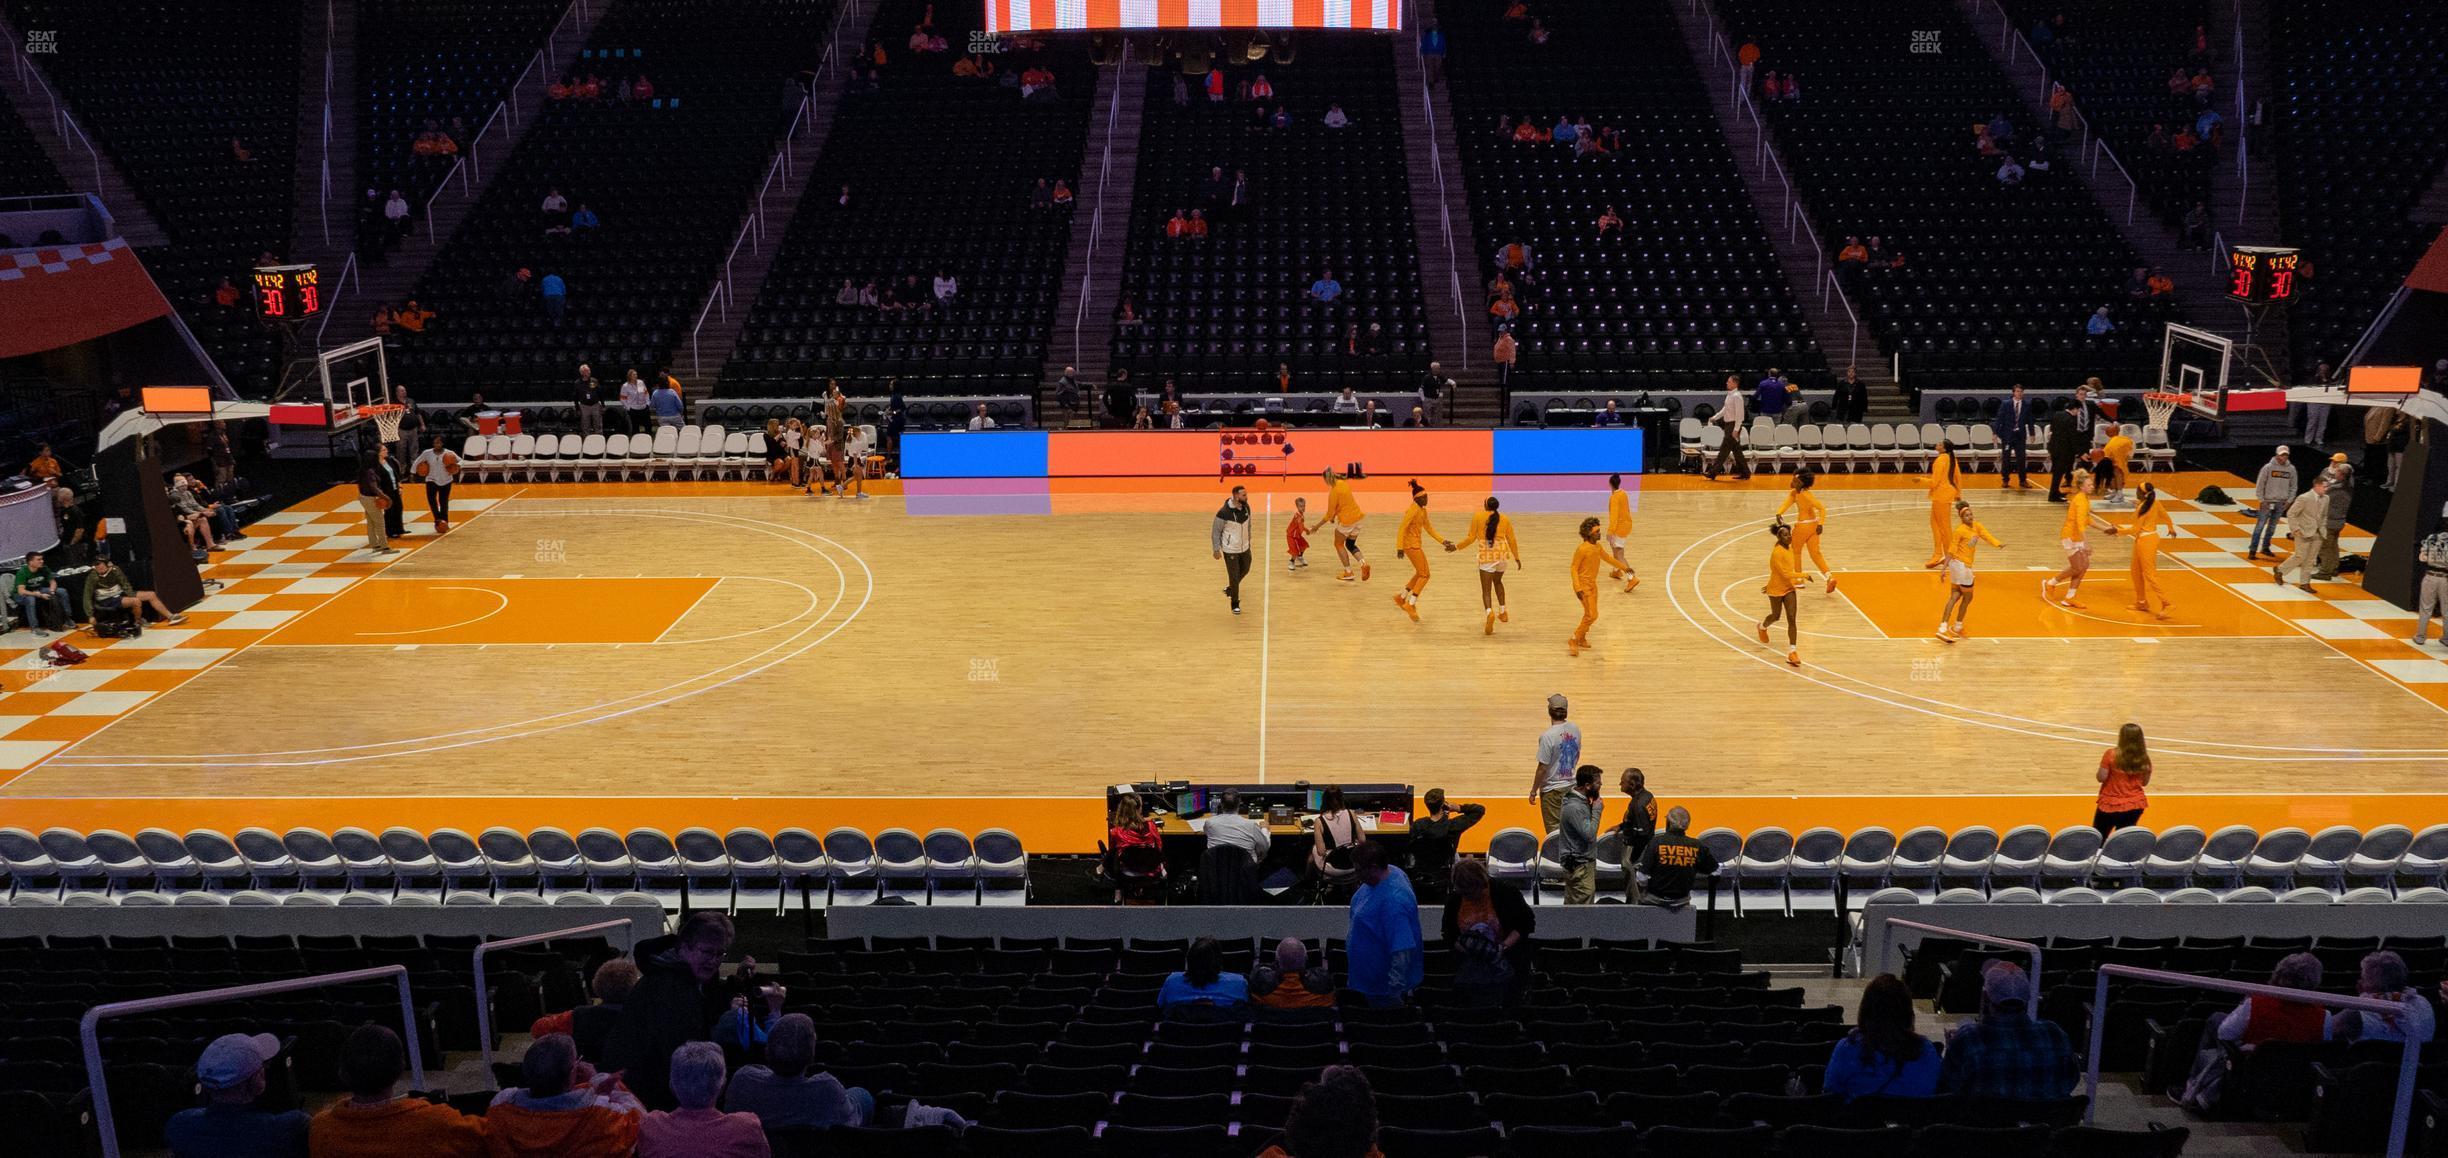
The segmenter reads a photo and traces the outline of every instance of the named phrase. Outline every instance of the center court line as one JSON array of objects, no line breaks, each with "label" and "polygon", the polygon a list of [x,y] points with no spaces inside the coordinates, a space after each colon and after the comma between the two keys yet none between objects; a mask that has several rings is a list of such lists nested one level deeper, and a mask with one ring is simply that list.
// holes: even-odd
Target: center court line
[{"label": "center court line", "polygon": [[[1266,784],[1266,763],[1268,736],[1268,703],[1271,648],[1271,566],[1263,567],[1261,606],[1261,665],[1259,687],[1259,714],[1257,783]],[[1267,494],[1264,538],[1251,545],[1254,557],[1265,557],[1260,543],[1271,541],[1273,491]]]}]

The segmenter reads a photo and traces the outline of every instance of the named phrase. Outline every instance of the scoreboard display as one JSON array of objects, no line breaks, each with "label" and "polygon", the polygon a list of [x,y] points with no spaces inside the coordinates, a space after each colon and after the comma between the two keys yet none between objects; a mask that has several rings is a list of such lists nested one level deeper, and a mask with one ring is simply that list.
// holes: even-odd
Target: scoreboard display
[{"label": "scoreboard display", "polygon": [[1398,30],[1402,27],[1401,0],[986,0],[986,32],[998,34],[1076,30],[1292,28]]},{"label": "scoreboard display", "polygon": [[318,267],[312,263],[258,267],[253,272],[254,313],[260,318],[269,321],[298,321],[318,317],[322,309]]},{"label": "scoreboard display", "polygon": [[2298,271],[2301,254],[2295,247],[2238,247],[2230,250],[2230,281],[2228,296],[2237,301],[2256,304],[2281,304],[2294,301],[2299,285]]}]

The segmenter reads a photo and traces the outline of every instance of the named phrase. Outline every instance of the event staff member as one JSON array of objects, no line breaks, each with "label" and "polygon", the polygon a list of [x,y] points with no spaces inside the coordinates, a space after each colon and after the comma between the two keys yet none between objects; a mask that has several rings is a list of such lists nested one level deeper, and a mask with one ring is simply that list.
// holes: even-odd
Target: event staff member
[{"label": "event staff member", "polygon": [[1686,834],[1692,818],[1686,808],[1674,807],[1667,813],[1665,830],[1652,839],[1639,861],[1639,873],[1644,878],[1643,903],[1672,908],[1687,907],[1696,879],[1714,874],[1720,866],[1713,853]]},{"label": "event staff member", "polygon": [[2084,412],[2078,407],[2055,410],[2048,418],[2047,450],[2050,462],[2049,502],[2066,502],[2066,491],[2078,461],[2088,446],[2088,435],[2083,426]]},{"label": "event staff member", "polygon": [[1240,584],[1251,568],[1250,508],[1244,487],[1235,486],[1215,517],[1211,529],[1211,548],[1215,558],[1224,562],[1228,581],[1224,591],[1229,600],[1232,614],[1241,614]]}]

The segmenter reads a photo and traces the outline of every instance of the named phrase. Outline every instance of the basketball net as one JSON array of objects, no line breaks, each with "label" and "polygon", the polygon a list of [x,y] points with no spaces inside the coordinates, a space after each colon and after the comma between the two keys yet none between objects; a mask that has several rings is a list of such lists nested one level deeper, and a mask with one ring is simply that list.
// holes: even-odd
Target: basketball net
[{"label": "basketball net", "polygon": [[407,406],[396,404],[376,404],[358,408],[359,416],[370,418],[376,425],[380,438],[386,442],[397,442]]},{"label": "basketball net", "polygon": [[2149,429],[2165,432],[2176,410],[2190,402],[2191,395],[2160,392],[2147,392],[2143,396],[2147,411]]}]

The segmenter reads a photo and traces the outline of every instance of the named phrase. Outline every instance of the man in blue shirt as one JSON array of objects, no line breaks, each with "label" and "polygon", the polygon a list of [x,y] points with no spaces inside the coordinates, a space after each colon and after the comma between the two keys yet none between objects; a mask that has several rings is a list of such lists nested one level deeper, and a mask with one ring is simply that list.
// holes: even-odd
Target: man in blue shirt
[{"label": "man in blue shirt", "polygon": [[2015,383],[2010,398],[2002,402],[1991,424],[2001,446],[1999,473],[2001,488],[2007,486],[2009,477],[2017,478],[2020,489],[2033,489],[2028,477],[2029,460],[2026,452],[2028,431],[2033,424],[2033,412],[2022,383]]},{"label": "man in blue shirt", "polygon": [[661,381],[649,396],[658,426],[678,427],[682,425],[684,413],[683,402],[675,379],[665,372]]},{"label": "man in blue shirt", "polygon": [[1322,272],[1320,276],[1307,290],[1307,295],[1314,301],[1323,305],[1333,305],[1343,292],[1343,288],[1335,278],[1330,268]]},{"label": "man in blue shirt", "polygon": [[1364,840],[1354,852],[1356,876],[1362,883],[1351,900],[1346,959],[1349,986],[1363,995],[1373,1007],[1399,1006],[1423,981],[1422,938],[1417,897],[1406,873],[1390,865],[1384,845]]},{"label": "man in blue shirt", "polygon": [[591,236],[600,226],[600,218],[588,205],[581,203],[571,220],[572,227],[581,236]]},{"label": "man in blue shirt", "polygon": [[557,325],[563,318],[567,301],[567,286],[558,273],[547,273],[540,281],[540,299],[547,316]]},{"label": "man in blue shirt", "polygon": [[1995,961],[1984,967],[1979,1018],[1958,1026],[1944,1050],[1939,1091],[1981,1098],[2032,1100],[2065,1098],[2073,1086],[2080,1066],[2066,1033],[2055,1023],[2033,1017],[2031,983],[2024,969],[2009,962]]},{"label": "man in blue shirt", "polygon": [[1792,389],[1790,383],[1781,376],[1781,372],[1772,366],[1767,375],[1758,382],[1755,390],[1754,413],[1772,419],[1779,418],[1789,405]]},{"label": "man in blue shirt", "polygon": [[2113,332],[2117,328],[2109,315],[2109,307],[2103,306],[2098,308],[2086,323],[2086,333],[2092,336],[2102,336]]},{"label": "man in blue shirt", "polygon": [[1432,17],[1425,22],[1425,26],[1420,36],[1418,49],[1423,65],[1426,83],[1433,86],[1442,82],[1445,58],[1447,51],[1447,41],[1436,21]]},{"label": "man in blue shirt", "polygon": [[280,1042],[270,1034],[227,1034],[208,1044],[195,1066],[197,1080],[204,1093],[207,1105],[173,1114],[163,1132],[176,1158],[307,1158],[311,1117],[302,1111],[271,1112],[254,1108],[268,1086],[263,1067],[280,1053]]}]

